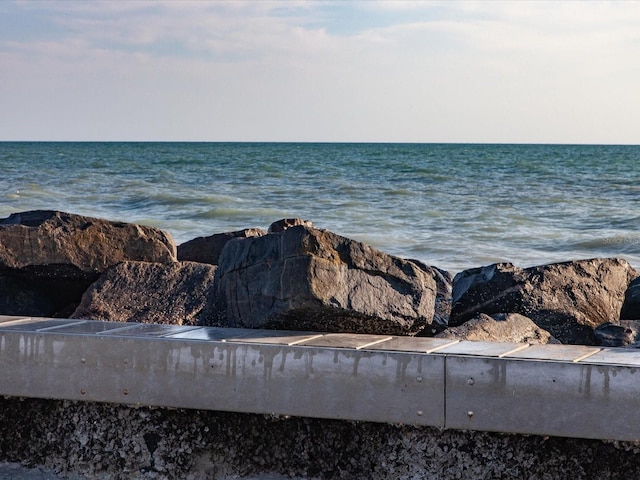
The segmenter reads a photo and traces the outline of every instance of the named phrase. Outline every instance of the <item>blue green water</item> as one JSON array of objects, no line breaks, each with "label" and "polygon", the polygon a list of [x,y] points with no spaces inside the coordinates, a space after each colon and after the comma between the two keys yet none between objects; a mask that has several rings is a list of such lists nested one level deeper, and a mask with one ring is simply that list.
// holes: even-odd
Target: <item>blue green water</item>
[{"label": "blue green water", "polygon": [[453,272],[498,261],[510,261],[522,266],[597,256],[621,256],[640,268],[640,146],[485,145],[441,144],[189,143],[74,143],[0,142],[0,219],[14,212],[36,209],[52,209],[155,226],[169,231],[178,244],[195,237],[250,227],[267,228],[271,222],[290,216],[312,220],[316,226],[365,242],[391,254],[418,259]]}]

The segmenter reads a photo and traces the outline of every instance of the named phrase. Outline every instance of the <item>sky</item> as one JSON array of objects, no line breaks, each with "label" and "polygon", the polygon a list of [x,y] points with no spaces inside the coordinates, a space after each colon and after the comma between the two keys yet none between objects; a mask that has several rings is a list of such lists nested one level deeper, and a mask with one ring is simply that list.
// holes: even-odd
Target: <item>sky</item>
[{"label": "sky", "polygon": [[640,1],[372,1],[144,1],[4,0],[0,2],[0,140],[113,141],[225,141],[392,142],[640,144]]}]

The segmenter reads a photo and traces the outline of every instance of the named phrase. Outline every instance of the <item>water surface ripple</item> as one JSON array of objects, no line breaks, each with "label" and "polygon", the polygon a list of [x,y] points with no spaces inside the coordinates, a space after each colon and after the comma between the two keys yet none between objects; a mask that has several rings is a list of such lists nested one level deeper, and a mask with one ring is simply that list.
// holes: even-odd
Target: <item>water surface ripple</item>
[{"label": "water surface ripple", "polygon": [[283,217],[301,217],[312,220],[316,226],[368,243],[392,254],[417,259],[453,271],[506,260],[522,266],[597,256],[621,256],[640,268],[640,233],[637,228],[640,218],[640,146],[407,144],[222,143],[89,143],[1,142],[0,217],[31,209],[51,209],[157,226],[170,232],[178,244],[198,236],[251,227],[267,228],[270,223]]}]

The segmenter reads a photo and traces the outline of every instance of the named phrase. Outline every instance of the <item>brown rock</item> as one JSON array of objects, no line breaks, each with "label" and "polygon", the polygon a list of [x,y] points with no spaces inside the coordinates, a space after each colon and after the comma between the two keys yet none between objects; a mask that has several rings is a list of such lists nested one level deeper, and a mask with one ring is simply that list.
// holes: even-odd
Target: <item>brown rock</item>
[{"label": "brown rock", "polygon": [[510,342],[536,344],[559,343],[549,332],[537,326],[531,319],[516,313],[499,313],[491,316],[481,313],[472,319],[457,327],[451,327],[436,335],[436,337],[463,340],[501,342]]},{"label": "brown rock", "polygon": [[100,320],[130,322],[196,325],[207,299],[213,289],[215,266],[192,262],[183,262],[167,264],[140,262],[123,262],[107,270],[84,294],[80,304],[70,317]]},{"label": "brown rock", "polygon": [[17,269],[45,267],[74,276],[72,272],[89,273],[98,273],[119,262],[129,260],[167,263],[176,261],[176,247],[170,236],[159,229],[127,223],[110,221],[54,211],[31,211],[14,214],[0,221],[0,269]]},{"label": "brown rock", "polygon": [[216,276],[216,293],[208,312],[207,323],[212,324],[255,328],[259,327],[324,331],[399,334],[414,334],[433,322],[436,285],[433,277],[409,261],[388,255],[366,245],[327,231],[301,226],[294,226],[281,232],[258,237],[230,241],[222,253]]},{"label": "brown rock", "polygon": [[582,344],[595,344],[593,329],[603,323],[617,320],[628,285],[639,274],[624,260],[615,258],[582,260],[546,265],[522,269],[510,264],[497,264],[460,272],[454,279],[450,326],[458,326],[480,313],[490,314],[505,312],[516,312],[531,318],[537,325],[546,330],[563,343]]},{"label": "brown rock", "polygon": [[291,227],[296,226],[304,226],[308,227],[313,228],[313,225],[311,221],[298,218],[288,218],[286,219],[282,219],[272,223],[268,229],[268,233],[276,233],[281,232]]},{"label": "brown rock", "polygon": [[179,261],[191,261],[216,265],[218,264],[220,253],[228,241],[235,238],[243,238],[263,236],[268,232],[257,228],[252,228],[236,231],[217,234],[205,237],[199,237],[184,243],[177,247],[177,256]]},{"label": "brown rock", "polygon": [[155,262],[176,262],[174,244],[169,235],[155,228],[98,219],[54,211],[31,211],[14,214],[0,222],[0,314],[44,316],[67,316],[73,312],[86,288],[108,267],[125,260],[141,260]]}]

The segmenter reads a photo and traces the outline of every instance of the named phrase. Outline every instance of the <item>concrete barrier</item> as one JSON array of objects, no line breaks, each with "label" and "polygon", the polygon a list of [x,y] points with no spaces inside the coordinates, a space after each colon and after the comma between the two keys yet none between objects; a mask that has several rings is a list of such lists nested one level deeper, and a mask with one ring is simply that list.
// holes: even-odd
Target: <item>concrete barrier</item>
[{"label": "concrete barrier", "polygon": [[79,320],[0,316],[0,395],[284,415],[431,426],[446,429],[462,429],[614,440],[640,440],[640,384],[633,375],[640,371],[640,351],[582,346],[473,342],[425,338],[141,324]]}]

